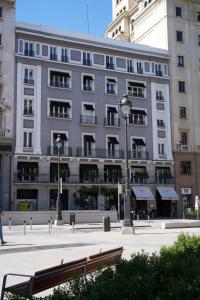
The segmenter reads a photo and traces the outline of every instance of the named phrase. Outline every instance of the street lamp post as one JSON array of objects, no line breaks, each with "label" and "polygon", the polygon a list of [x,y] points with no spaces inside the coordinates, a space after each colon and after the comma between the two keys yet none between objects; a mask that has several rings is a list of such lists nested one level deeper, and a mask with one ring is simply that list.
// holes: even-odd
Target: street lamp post
[{"label": "street lamp post", "polygon": [[130,204],[129,185],[129,176],[128,157],[128,134],[127,136],[128,119],[129,117],[132,104],[130,100],[128,99],[128,95],[124,95],[122,100],[121,100],[119,104],[122,116],[124,118],[125,122],[125,159],[126,167],[125,186],[125,191],[124,198],[125,196],[124,203],[124,218],[122,230],[122,234],[132,234],[134,233],[134,229],[130,218]]},{"label": "street lamp post", "polygon": [[55,142],[58,152],[58,185],[57,202],[56,204],[57,208],[57,216],[56,225],[62,225],[63,223],[62,213],[61,208],[60,189],[60,150],[62,146],[62,140],[59,134],[58,133],[57,140],[56,138]]}]

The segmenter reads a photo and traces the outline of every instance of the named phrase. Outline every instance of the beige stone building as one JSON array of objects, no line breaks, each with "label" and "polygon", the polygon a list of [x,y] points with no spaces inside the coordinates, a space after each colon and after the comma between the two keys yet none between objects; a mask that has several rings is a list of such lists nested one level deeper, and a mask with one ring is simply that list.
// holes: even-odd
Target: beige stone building
[{"label": "beige stone building", "polygon": [[[179,195],[178,207],[179,215],[183,214],[183,207],[194,207],[194,199],[196,194],[200,195],[200,128],[200,24],[200,0],[112,0],[113,8],[113,18],[112,22],[107,29],[107,37],[111,38],[124,40],[169,50],[169,54],[171,58],[171,68],[170,73],[172,80],[171,84],[172,102],[171,122],[172,126],[172,134],[173,138],[172,142],[173,152],[174,152],[176,189]],[[158,65],[154,65],[155,71],[161,74],[165,71]]]},{"label": "beige stone building", "polygon": [[8,210],[11,206],[11,192],[12,157],[13,131],[13,114],[14,92],[14,73],[15,45],[15,0],[0,0],[0,207],[4,210]]}]

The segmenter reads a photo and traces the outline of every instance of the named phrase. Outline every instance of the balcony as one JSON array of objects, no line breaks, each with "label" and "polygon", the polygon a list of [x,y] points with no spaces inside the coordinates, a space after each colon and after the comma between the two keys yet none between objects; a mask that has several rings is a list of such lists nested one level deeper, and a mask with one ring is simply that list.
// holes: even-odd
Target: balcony
[{"label": "balcony", "polygon": [[106,69],[114,70],[115,66],[113,63],[106,63]]},{"label": "balcony", "polygon": [[161,77],[163,77],[163,72],[159,70],[156,71],[156,76]]},{"label": "balcony", "polygon": [[128,66],[127,71],[131,73],[134,73],[134,68],[132,66]]},{"label": "balcony", "polygon": [[62,54],[61,59],[61,61],[65,63],[68,63],[69,60],[67,56],[63,56]]},{"label": "balcony", "polygon": [[34,79],[24,78],[24,84],[30,85],[34,85]]},{"label": "balcony", "polygon": [[[0,143],[1,147],[0,151],[10,152],[13,149],[9,148],[11,147],[10,144],[12,144],[13,140],[12,141],[12,136],[10,130],[2,129],[0,129]],[[5,144],[5,148],[4,146]]]},{"label": "balcony", "polygon": [[83,85],[83,91],[87,91],[92,92],[93,90],[92,86],[90,85]]},{"label": "balcony", "polygon": [[120,119],[118,118],[104,118],[104,126],[113,127],[120,127]]},{"label": "balcony", "polygon": [[[72,155],[72,149],[73,148],[69,147],[62,146],[60,149],[60,155],[63,156],[71,157]],[[47,155],[53,156],[57,156],[58,154],[58,150],[56,146],[48,146],[47,149]]]},{"label": "balcony", "polygon": [[139,74],[143,74],[143,68],[137,68],[137,73]]},{"label": "balcony", "polygon": [[34,114],[33,110],[30,108],[24,108],[24,110],[23,114],[26,116],[33,116]]},{"label": "balcony", "polygon": [[70,117],[69,113],[61,112],[50,111],[49,113],[49,117],[58,118],[70,119]]},{"label": "balcony", "polygon": [[50,60],[55,61],[57,61],[57,55],[55,54],[50,54]]},{"label": "balcony", "polygon": [[149,158],[149,152],[145,151],[138,151],[134,150],[136,151],[128,151],[128,158],[134,160],[148,160]]},{"label": "balcony", "polygon": [[33,50],[25,50],[24,53],[25,57],[26,56],[34,57],[35,55]]},{"label": "balcony", "polygon": [[133,125],[144,126],[146,125],[145,120],[136,120],[129,118],[129,124]]},{"label": "balcony", "polygon": [[83,59],[83,65],[87,66],[91,66],[92,64],[91,60],[87,59]]},{"label": "balcony", "polygon": [[164,96],[160,95],[156,95],[156,100],[163,101],[164,101]]},{"label": "balcony", "polygon": [[90,125],[97,125],[97,117],[95,116],[91,116],[81,115],[80,118],[80,122],[81,124]]},{"label": "balcony", "polygon": [[128,94],[128,96],[132,97],[143,98],[144,98],[144,93],[140,93],[134,92],[129,91]]},{"label": "balcony", "polygon": [[158,184],[173,184],[174,183],[174,179],[171,177],[157,176],[155,176],[155,183]]},{"label": "balcony", "polygon": [[110,95],[115,94],[116,94],[114,86],[113,88],[107,88],[106,91],[107,94],[112,94]]},{"label": "balcony", "polygon": [[91,149],[81,148],[77,148],[77,157],[81,157],[98,158],[106,158],[117,159],[121,159],[125,156],[123,156],[123,151],[121,150],[115,150],[111,151],[104,149]]},{"label": "balcony", "polygon": [[[93,177],[95,176],[89,176],[85,177],[78,175],[71,175],[67,177],[62,177],[62,183],[63,185],[72,184],[78,184],[95,185],[93,184],[111,185],[120,183],[125,183],[125,179],[123,177],[111,176],[99,176]],[[15,173],[14,176],[14,183],[17,184],[41,184],[39,183],[47,184],[53,186],[57,189],[58,182],[58,178],[54,177],[50,177],[50,175],[48,174],[38,174],[40,175],[34,177],[30,175],[19,177],[17,173]]]},{"label": "balcony", "polygon": [[69,83],[60,82],[56,82],[50,81],[50,86],[53,87],[62,88],[69,89],[70,87]]}]

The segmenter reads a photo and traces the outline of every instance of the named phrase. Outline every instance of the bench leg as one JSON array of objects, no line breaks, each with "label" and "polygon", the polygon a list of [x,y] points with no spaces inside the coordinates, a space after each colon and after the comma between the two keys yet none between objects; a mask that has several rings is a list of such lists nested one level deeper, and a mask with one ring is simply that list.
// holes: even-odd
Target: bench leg
[{"label": "bench leg", "polygon": [[4,299],[5,289],[7,277],[7,275],[4,275],[3,280],[2,288],[1,295],[1,300],[3,300]]}]

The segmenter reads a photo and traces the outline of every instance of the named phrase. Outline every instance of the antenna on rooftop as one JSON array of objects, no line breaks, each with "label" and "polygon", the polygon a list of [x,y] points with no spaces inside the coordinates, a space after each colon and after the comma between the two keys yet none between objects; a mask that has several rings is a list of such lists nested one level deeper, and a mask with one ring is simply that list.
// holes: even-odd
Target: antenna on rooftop
[{"label": "antenna on rooftop", "polygon": [[89,16],[89,7],[92,3],[92,1],[90,0],[85,0],[86,4],[86,8],[87,18],[87,29],[88,35],[90,33],[90,29]]}]

